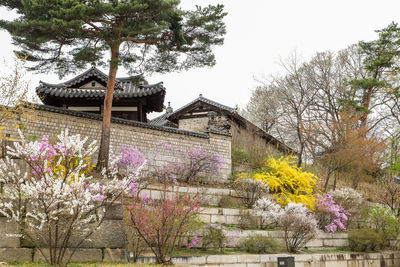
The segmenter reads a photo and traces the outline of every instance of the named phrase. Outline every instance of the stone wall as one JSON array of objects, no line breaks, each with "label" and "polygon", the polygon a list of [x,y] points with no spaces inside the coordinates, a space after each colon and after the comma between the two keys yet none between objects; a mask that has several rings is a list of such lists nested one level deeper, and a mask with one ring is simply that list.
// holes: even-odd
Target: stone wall
[{"label": "stone wall", "polygon": [[[238,255],[216,255],[184,257],[175,257],[172,259],[175,264],[182,265],[196,266],[231,267],[278,267],[278,257],[294,257],[295,265],[297,267],[356,267],[360,266],[367,267],[396,267],[400,266],[400,252],[383,252],[381,253],[368,253],[352,254],[348,253],[344,254],[305,254],[299,255],[289,254],[275,254],[253,255],[248,254]],[[153,257],[139,257],[140,262],[145,263],[155,262]]]},{"label": "stone wall", "polygon": [[250,130],[249,128],[245,128],[234,122],[230,122],[231,127],[230,132],[232,136],[232,147],[238,146],[243,147],[246,152],[251,153],[257,153],[261,155],[268,154],[272,154],[281,153],[277,146],[269,142],[259,134]]},{"label": "stone wall", "polygon": [[232,146],[239,146],[243,148],[250,153],[258,153],[264,155],[265,153],[270,154],[281,153],[277,146],[271,143],[254,130],[253,130],[247,125],[240,125],[236,122],[222,115],[223,116],[219,116],[219,121],[214,122],[210,125],[210,119],[208,116],[196,118],[179,119],[179,129],[201,132],[206,132],[208,127],[216,128],[227,123],[230,127],[229,131],[232,136]]},{"label": "stone wall", "polygon": [[[348,233],[330,233],[320,232],[315,238],[308,242],[305,246],[308,250],[314,251],[329,250],[333,250],[338,249],[347,248],[349,244],[348,239]],[[255,235],[259,235],[273,238],[281,248],[285,248],[284,233],[283,231],[276,231],[254,230],[226,230],[225,228],[224,233],[228,237],[229,241],[227,245],[228,248],[239,248],[239,244],[242,239],[246,239],[250,237]],[[195,234],[201,239],[202,235],[201,231]],[[197,247],[201,247],[200,243]]]},{"label": "stone wall", "polygon": [[[217,174],[213,177],[208,177],[212,182],[223,183],[230,177],[231,171],[231,137],[226,135],[215,133],[202,133],[186,131],[167,127],[153,126],[145,123],[135,122],[119,119],[113,119],[111,125],[111,146],[116,150],[123,144],[125,144],[136,147],[149,159],[148,164],[148,170],[153,170],[168,163],[172,163],[176,162],[177,157],[183,157],[182,152],[172,152],[170,146],[174,147],[178,147],[185,152],[196,147],[200,147],[208,152],[220,154],[224,160],[224,164],[220,174]],[[97,115],[45,106],[39,106],[37,111],[27,117],[21,119],[25,135],[41,137],[43,135],[56,136],[61,130],[68,129],[71,134],[80,134],[83,136],[88,136],[90,141],[97,140],[99,145],[101,130],[101,116]],[[12,138],[19,138],[15,127],[10,125],[4,132],[10,134]],[[97,154],[92,159],[97,160]]]},{"label": "stone wall", "polygon": [[179,129],[187,130],[192,131],[202,132],[206,132],[208,125],[209,118],[207,116],[205,117],[198,118],[184,119],[180,119],[179,122]]},{"label": "stone wall", "polygon": [[[117,205],[109,209],[101,226],[90,237],[80,244],[72,258],[72,261],[117,261],[119,262],[127,260],[126,249],[126,238],[125,225],[123,221],[123,211],[122,206]],[[43,262],[44,258],[38,250],[31,247],[29,243],[19,237],[20,229],[17,223],[11,222],[0,214],[0,262],[11,262],[15,261],[22,262]],[[79,241],[73,235],[70,242],[75,244]],[[73,250],[70,247],[66,257]],[[45,248],[45,254],[47,252]]]},{"label": "stone wall", "polygon": [[[126,252],[126,233],[123,218],[123,211],[122,207],[117,205],[110,209],[101,227],[87,240],[81,244],[72,258],[72,261],[110,261],[123,262],[128,260],[128,256]],[[33,261],[38,262],[45,260],[39,251],[26,245],[27,243],[14,235],[20,232],[19,227],[14,223],[10,222],[4,217],[0,217],[0,261],[12,261],[29,262]],[[225,256],[221,258],[217,255],[213,256],[195,257],[185,257],[181,259],[186,262],[176,261],[176,263],[197,264],[204,266],[208,265],[233,263],[238,264],[256,263],[262,265],[253,265],[256,266],[274,266],[271,261],[264,261],[275,257],[276,263],[276,255],[229,255],[229,257],[235,257],[234,262],[226,261]],[[346,247],[348,246],[348,235],[345,233],[320,233],[317,237],[309,242],[306,246],[309,250],[331,250]],[[223,230],[229,238],[228,248],[237,248],[240,240],[256,234],[272,237],[284,248],[284,233],[280,231],[244,230]],[[347,267],[347,265],[334,265],[337,259],[327,256],[321,257],[313,255],[296,255],[296,259],[300,261],[298,266],[315,266],[313,265],[306,265],[310,262],[318,263],[322,258],[329,259],[323,263],[324,265],[315,265],[328,267],[339,266]],[[221,209],[226,215],[209,214],[210,218],[218,218],[218,216],[229,216],[237,211],[233,209]],[[353,258],[341,255],[339,264],[347,264]],[[202,213],[201,218],[208,213],[212,213],[220,209],[211,209]],[[248,257],[258,259],[258,261],[243,261],[242,259]],[[371,259],[358,256],[353,256],[358,260]],[[195,234],[200,237],[201,241],[202,231]],[[185,237],[182,243],[184,246],[187,242]],[[142,258],[147,261],[153,259],[151,258]],[[400,257],[396,257],[397,263],[399,263]],[[381,266],[379,265],[364,265],[367,266]],[[344,259],[348,257],[349,261]]]}]

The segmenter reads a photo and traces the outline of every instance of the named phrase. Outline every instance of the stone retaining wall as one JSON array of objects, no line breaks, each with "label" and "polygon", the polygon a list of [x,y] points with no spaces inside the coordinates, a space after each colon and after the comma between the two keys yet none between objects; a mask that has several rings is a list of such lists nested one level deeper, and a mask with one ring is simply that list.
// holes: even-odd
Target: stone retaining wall
[{"label": "stone retaining wall", "polygon": [[[221,172],[213,177],[208,178],[214,183],[225,183],[231,174],[231,137],[226,135],[215,133],[201,133],[185,131],[173,128],[154,126],[148,124],[118,119],[113,119],[111,125],[111,146],[116,150],[123,144],[125,144],[136,147],[149,159],[148,164],[149,171],[154,170],[168,163],[175,163],[178,157],[183,157],[182,153],[173,152],[168,146],[178,147],[183,151],[188,151],[193,148],[200,147],[206,151],[219,154],[224,158],[224,162]],[[100,115],[71,111],[59,108],[43,106],[39,106],[36,111],[28,116],[21,119],[25,135],[40,137],[44,135],[56,136],[61,130],[68,129],[71,134],[78,134],[89,137],[89,141],[94,140],[99,144],[100,140],[101,128],[102,123]],[[19,138],[15,125],[9,125],[3,134],[10,134],[12,138]],[[97,155],[94,155],[93,160],[97,160]]]},{"label": "stone retaining wall", "polygon": [[[127,262],[127,255],[125,249],[95,248],[77,248],[71,259],[71,262],[103,262],[101,261],[110,262]],[[45,258],[43,256],[38,250],[31,248],[0,248],[0,262],[18,262],[22,263],[31,262],[45,262]],[[70,256],[71,250],[66,252],[65,260]],[[45,250],[45,254],[47,255],[48,251]]]},{"label": "stone retaining wall", "polygon": [[[284,235],[284,231],[276,231],[254,230],[229,230],[223,229],[224,232],[228,240],[227,244],[227,248],[239,248],[239,243],[242,239],[246,239],[252,236],[256,235],[260,235],[273,238],[278,244],[281,248],[285,247]],[[348,233],[328,233],[320,232],[318,236],[307,243],[305,247],[310,250],[332,250],[336,249],[345,248],[349,246],[348,239]],[[201,239],[202,230],[195,234]],[[197,246],[201,248],[201,243]]]},{"label": "stone retaining wall", "polygon": [[[239,255],[212,255],[204,256],[182,257],[173,257],[173,263],[180,265],[194,266],[223,267],[277,267],[278,265],[277,261],[278,257],[295,257],[295,267],[379,267],[396,267],[400,266],[400,252],[383,252],[381,253],[347,254],[304,254],[300,255],[290,254],[275,254],[253,255],[249,254]],[[154,262],[154,257],[142,257],[138,259],[142,263],[149,263]]]},{"label": "stone retaining wall", "polygon": [[[225,188],[210,188],[206,187],[186,186],[172,186],[167,189],[168,192],[178,192],[182,194],[189,194],[190,196],[194,196],[198,194],[204,196],[205,201],[208,206],[216,206],[219,204],[221,197],[226,196],[234,198],[238,198],[238,197],[234,190]],[[154,199],[159,199],[160,195],[160,191],[162,190],[162,186],[157,185],[153,184],[154,185],[148,185],[146,189],[141,191],[142,196],[144,194]]]},{"label": "stone retaining wall", "polygon": [[[126,245],[125,225],[123,221],[123,213],[122,206],[116,206],[109,209],[101,226],[90,237],[80,244],[76,254],[73,255],[73,261],[102,261],[103,259],[119,261],[126,261],[125,249]],[[40,252],[30,247],[30,243],[17,236],[20,231],[19,225],[14,222],[11,222],[0,214],[0,261],[18,261],[20,262],[43,261],[44,259]],[[77,244],[73,240],[80,241],[71,236],[71,244]]]},{"label": "stone retaining wall", "polygon": [[[90,237],[80,244],[72,258],[72,261],[114,261],[123,262],[127,260],[126,251],[126,241],[125,226],[123,220],[123,211],[121,206],[116,205],[109,209],[105,215],[105,219],[100,227]],[[0,214],[0,262],[10,262],[14,261],[23,262],[43,262],[44,258],[38,250],[30,247],[29,243],[16,235],[20,232],[18,224],[11,222]],[[72,248],[70,248],[66,257],[71,253]],[[72,235],[71,242],[75,244],[74,239]],[[46,248],[44,253],[47,253]]]}]

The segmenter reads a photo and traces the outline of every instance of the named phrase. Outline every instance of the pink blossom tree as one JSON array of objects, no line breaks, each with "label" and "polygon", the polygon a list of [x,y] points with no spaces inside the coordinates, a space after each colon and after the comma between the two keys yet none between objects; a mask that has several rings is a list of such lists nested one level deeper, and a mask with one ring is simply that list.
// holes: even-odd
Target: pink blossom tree
[{"label": "pink blossom tree", "polygon": [[[187,195],[180,195],[177,193],[170,195],[164,190],[160,199],[153,199],[145,197],[139,197],[134,199],[127,208],[128,212],[128,225],[137,230],[140,236],[150,248],[156,257],[156,263],[166,265],[172,264],[171,255],[179,237],[192,230],[192,223],[196,218],[201,209],[202,199],[198,196],[191,198]],[[197,237],[190,242],[190,247],[197,245]]]},{"label": "pink blossom tree", "polygon": [[[178,188],[175,193],[169,192],[170,185],[176,185],[176,178],[170,174],[178,172],[173,167],[177,165],[170,165],[168,169],[163,168],[159,174],[158,180],[162,185],[159,198],[155,199],[150,198],[145,195],[133,198],[132,202],[126,206],[127,211],[127,216],[126,220],[131,228],[136,230],[138,234],[150,248],[156,257],[156,263],[166,265],[172,264],[171,256],[174,248],[179,238],[184,234],[195,230],[194,223],[200,211],[203,200],[200,194],[193,196],[186,194],[180,194]],[[197,237],[192,240],[191,246],[197,244]]]}]

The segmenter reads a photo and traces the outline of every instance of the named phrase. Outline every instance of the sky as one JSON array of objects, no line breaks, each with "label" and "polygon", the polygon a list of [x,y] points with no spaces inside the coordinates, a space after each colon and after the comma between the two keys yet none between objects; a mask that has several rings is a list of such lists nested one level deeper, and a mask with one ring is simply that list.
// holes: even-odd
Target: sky
[{"label": "sky", "polygon": [[[227,30],[224,44],[214,48],[217,64],[211,68],[194,69],[187,71],[159,75],[145,76],[151,84],[163,81],[166,88],[165,106],[169,101],[174,109],[178,108],[197,98],[199,94],[213,100],[232,107],[238,106],[243,108],[249,100],[252,90],[259,84],[258,80],[277,74],[284,74],[279,62],[295,52],[306,60],[317,52],[328,51],[337,51],[362,40],[366,41],[376,39],[377,35],[375,31],[383,28],[393,21],[400,22],[400,0],[300,0],[250,0],[246,1],[232,0],[181,0],[182,9],[193,9],[196,5],[223,4],[228,14],[225,19]],[[14,48],[11,43],[11,38],[7,32],[0,31],[0,58],[10,62]],[[40,80],[52,83],[60,83],[58,76],[51,72],[47,74],[37,74],[29,73],[28,77],[32,91],[38,85]],[[10,12],[0,9],[0,18],[10,18]],[[8,68],[1,60],[0,67],[0,73],[5,73]],[[120,68],[118,76],[126,76],[126,72]],[[75,75],[69,75],[62,80],[67,80]],[[159,114],[152,113],[149,117],[153,118]]]}]

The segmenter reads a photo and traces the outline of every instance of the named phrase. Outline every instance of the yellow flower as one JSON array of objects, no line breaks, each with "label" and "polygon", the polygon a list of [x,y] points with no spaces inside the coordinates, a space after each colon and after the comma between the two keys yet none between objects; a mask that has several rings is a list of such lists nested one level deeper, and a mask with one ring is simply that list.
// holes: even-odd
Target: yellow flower
[{"label": "yellow flower", "polygon": [[313,209],[316,201],[315,192],[315,186],[318,178],[314,174],[302,171],[302,169],[296,166],[295,158],[291,156],[276,159],[271,157],[266,162],[264,168],[261,169],[252,174],[252,179],[259,180],[268,184],[271,192],[276,200],[280,205],[285,206],[290,202],[305,204],[308,208]]}]

